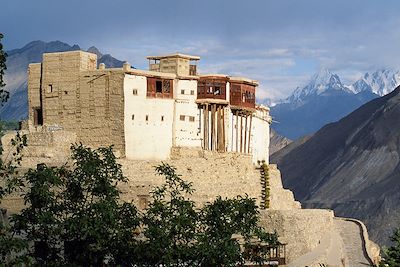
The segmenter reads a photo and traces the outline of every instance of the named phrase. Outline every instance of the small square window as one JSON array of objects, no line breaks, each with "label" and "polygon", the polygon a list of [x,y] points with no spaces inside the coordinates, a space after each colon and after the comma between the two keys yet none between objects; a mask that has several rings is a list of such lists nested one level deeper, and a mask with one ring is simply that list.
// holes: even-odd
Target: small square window
[{"label": "small square window", "polygon": [[191,90],[190,93],[192,95],[194,95],[194,90]]},{"label": "small square window", "polygon": [[133,89],[132,91],[133,95],[137,95],[138,94],[137,89]]},{"label": "small square window", "polygon": [[146,115],[145,120],[148,121],[149,119],[149,115]]},{"label": "small square window", "polygon": [[190,122],[194,122],[195,121],[195,117],[193,116],[189,116],[189,120]]},{"label": "small square window", "polygon": [[180,119],[181,121],[185,121],[185,115],[180,115]]},{"label": "small square window", "polygon": [[184,95],[185,94],[185,90],[181,90],[181,94]]},{"label": "small square window", "polygon": [[52,93],[53,91],[53,85],[52,84],[48,84],[47,89],[47,93]]}]

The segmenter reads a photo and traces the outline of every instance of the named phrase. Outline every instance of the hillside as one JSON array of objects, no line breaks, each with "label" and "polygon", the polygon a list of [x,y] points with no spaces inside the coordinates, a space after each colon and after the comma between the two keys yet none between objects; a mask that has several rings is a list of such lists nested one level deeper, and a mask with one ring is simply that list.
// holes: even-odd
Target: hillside
[{"label": "hillside", "polygon": [[[50,52],[57,52],[78,50],[82,49],[77,45],[71,46],[68,44],[58,41],[47,42],[39,41],[33,41],[21,48],[7,51],[7,69],[5,73],[6,90],[10,92],[10,98],[6,104],[0,108],[0,118],[3,120],[19,120],[27,118],[28,114],[27,87],[27,68],[30,63],[34,63],[41,62],[43,53]],[[117,67],[122,66],[123,62],[116,59],[109,55],[103,55],[96,47],[92,47],[88,50],[97,54],[98,56],[98,63],[104,63],[109,67]]]},{"label": "hillside", "polygon": [[326,125],[307,141],[280,157],[274,154],[270,162],[276,162],[282,172],[284,186],[294,191],[297,200],[301,201],[305,207],[321,207],[334,209],[337,216],[354,217],[363,220],[367,225],[373,239],[382,244],[386,244],[393,228],[399,226],[400,218],[400,119],[400,86],[391,93],[383,97],[371,101],[337,122]]}]

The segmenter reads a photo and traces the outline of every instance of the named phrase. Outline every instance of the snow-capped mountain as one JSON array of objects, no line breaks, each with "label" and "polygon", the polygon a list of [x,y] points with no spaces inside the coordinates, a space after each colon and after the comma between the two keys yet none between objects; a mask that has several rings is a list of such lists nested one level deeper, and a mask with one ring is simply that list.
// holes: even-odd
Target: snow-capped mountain
[{"label": "snow-capped mountain", "polygon": [[357,93],[364,91],[369,91],[381,96],[385,95],[389,93],[395,89],[400,83],[400,71],[396,71],[389,69],[382,69],[372,73],[368,72],[364,74],[365,75],[351,85],[352,89]]},{"label": "snow-capped mountain", "polygon": [[271,113],[273,120],[277,122],[271,126],[280,134],[293,140],[305,135],[309,135],[315,132],[326,124],[336,121],[348,114],[363,104],[379,96],[371,90],[363,90],[357,93],[351,86],[347,86],[342,83],[338,75],[324,69],[314,75],[306,85],[302,87],[298,87],[285,101],[271,108]]},{"label": "snow-capped mountain", "polygon": [[327,69],[322,69],[320,72],[316,73],[304,87],[297,87],[290,97],[288,97],[285,102],[294,104],[295,103],[298,105],[304,103],[308,99],[315,96],[319,95],[328,94],[332,92],[336,92],[341,91],[348,93],[352,93],[350,89],[343,85],[338,75],[333,73]]}]

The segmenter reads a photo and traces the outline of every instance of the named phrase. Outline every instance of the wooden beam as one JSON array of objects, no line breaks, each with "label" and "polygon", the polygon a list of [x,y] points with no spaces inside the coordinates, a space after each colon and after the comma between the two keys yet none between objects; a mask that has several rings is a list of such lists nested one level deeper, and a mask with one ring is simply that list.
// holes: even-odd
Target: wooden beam
[{"label": "wooden beam", "polygon": [[236,139],[235,137],[236,141],[236,152],[239,152],[238,145],[239,141],[238,143],[239,137],[239,130],[238,115],[238,110],[236,110]]},{"label": "wooden beam", "polygon": [[240,151],[242,154],[243,150],[243,116],[240,116]]},{"label": "wooden beam", "polygon": [[208,104],[206,104],[203,106],[204,110],[204,144],[204,149],[207,150],[209,149],[209,119]]},{"label": "wooden beam", "polygon": [[244,140],[244,145],[243,152],[246,153],[248,149],[247,150],[246,144],[247,146],[247,126],[248,116],[246,113],[245,121],[245,125]]},{"label": "wooden beam", "polygon": [[235,117],[233,112],[229,112],[229,114],[232,114],[231,126],[232,130],[231,141],[231,152],[235,151],[234,150],[234,117]]},{"label": "wooden beam", "polygon": [[215,138],[216,140],[215,133],[215,112],[216,106],[217,105],[213,104],[211,106],[211,150],[215,150]]},{"label": "wooden beam", "polygon": [[252,119],[253,115],[251,113],[250,115],[250,119],[249,134],[248,148],[248,152],[250,155],[251,140],[251,135],[252,123]]},{"label": "wooden beam", "polygon": [[221,116],[222,124],[221,122],[222,128],[222,149],[225,153],[226,150],[225,137],[225,116],[224,116],[225,114],[223,106],[221,109]]},{"label": "wooden beam", "polygon": [[217,110],[216,114],[217,118],[216,117],[217,123],[217,150],[220,151],[221,147],[221,118],[220,120],[221,107],[219,104],[216,109]]}]

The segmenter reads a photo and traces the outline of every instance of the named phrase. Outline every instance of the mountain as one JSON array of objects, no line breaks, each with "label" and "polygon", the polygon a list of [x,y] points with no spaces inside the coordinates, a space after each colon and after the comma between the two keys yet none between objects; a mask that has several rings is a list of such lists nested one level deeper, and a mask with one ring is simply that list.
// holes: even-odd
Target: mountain
[{"label": "mountain", "polygon": [[299,145],[284,155],[276,156],[280,153],[272,155],[271,162],[277,163],[282,173],[284,186],[294,192],[296,199],[302,202],[303,206],[310,208],[329,208],[334,210],[337,216],[358,218],[366,223],[372,239],[381,244],[388,244],[388,237],[392,232],[392,228],[400,226],[400,119],[400,86],[392,92],[380,98],[372,100],[337,122],[326,125],[305,142]]},{"label": "mountain", "polygon": [[276,152],[280,150],[288,145],[293,141],[283,136],[279,135],[276,131],[271,128],[270,129],[270,137],[269,154],[271,155]]},{"label": "mountain", "polygon": [[358,80],[352,85],[352,89],[356,92],[369,91],[378,95],[381,96],[385,95],[389,93],[400,84],[400,71],[396,71],[389,69],[382,69],[371,73],[367,72]]},{"label": "mountain", "polygon": [[327,95],[338,92],[343,92],[351,94],[351,90],[344,86],[341,81],[338,75],[331,73],[328,69],[323,69],[313,76],[307,85],[302,88],[298,87],[296,89],[288,99],[288,102],[299,106],[316,96]]},{"label": "mountain", "polygon": [[273,120],[277,122],[272,127],[280,134],[293,140],[305,135],[312,134],[325,124],[336,121],[370,100],[378,96],[370,91],[362,91],[355,93],[347,86],[343,85],[338,75],[332,73],[328,70],[321,70],[319,73],[315,74],[307,84],[303,87],[298,87],[291,96],[281,103],[271,107],[271,113]]},{"label": "mountain", "polygon": [[[8,56],[6,64],[8,69],[5,72],[5,79],[6,85],[5,90],[10,91],[10,98],[0,109],[0,118],[3,120],[17,120],[26,119],[28,115],[27,84],[27,68],[30,63],[42,62],[42,54],[48,52],[58,52],[80,50],[81,48],[77,45],[69,46],[71,45],[58,41],[47,42],[39,41],[33,41],[21,48],[7,51]],[[102,56],[98,58],[98,63],[104,63],[109,67],[118,67],[122,66],[123,62],[114,58],[109,55],[103,55],[94,47],[90,47],[91,52],[97,51]]]}]

